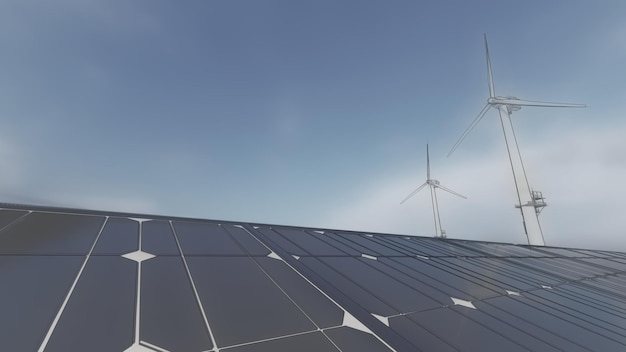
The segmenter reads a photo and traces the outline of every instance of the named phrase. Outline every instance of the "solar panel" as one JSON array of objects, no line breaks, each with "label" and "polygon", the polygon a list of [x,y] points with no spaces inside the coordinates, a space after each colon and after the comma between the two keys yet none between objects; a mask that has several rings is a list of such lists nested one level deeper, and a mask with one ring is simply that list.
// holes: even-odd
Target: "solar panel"
[{"label": "solar panel", "polygon": [[12,205],[3,205],[0,214],[0,345],[7,351],[198,351],[253,352],[274,351],[539,351],[626,351],[626,257],[623,253],[403,236],[134,214]]}]

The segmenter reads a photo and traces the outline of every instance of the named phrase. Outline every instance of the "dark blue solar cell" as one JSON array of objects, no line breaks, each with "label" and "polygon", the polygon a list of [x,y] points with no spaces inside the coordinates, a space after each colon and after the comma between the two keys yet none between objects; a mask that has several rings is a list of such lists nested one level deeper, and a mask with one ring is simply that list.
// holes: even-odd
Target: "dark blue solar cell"
[{"label": "dark blue solar cell", "polygon": [[419,292],[419,296],[425,296],[438,303],[428,307],[424,307],[424,309],[429,309],[449,304],[451,295],[458,297],[466,297],[465,293],[448,286],[442,285],[442,283],[428,276],[419,274],[400,264],[392,258],[379,258],[379,262],[385,265],[377,268],[391,277],[401,281],[405,284],[408,285],[417,292]]},{"label": "dark blue solar cell", "polygon": [[274,230],[275,231],[289,241],[301,248],[306,248],[306,252],[311,255],[345,255],[348,254],[329,244],[324,241],[325,235],[322,235],[314,233],[310,233],[302,229],[293,230],[289,228],[275,227]]},{"label": "dark blue solar cell", "polygon": [[81,277],[44,351],[49,352],[84,351],[123,351],[130,347],[134,339],[134,327],[136,292],[137,264],[133,261],[118,256],[112,257],[92,256],[89,260]]},{"label": "dark blue solar cell", "polygon": [[609,311],[602,310],[585,303],[571,299],[565,296],[556,294],[553,290],[536,290],[526,294],[525,297],[533,300],[542,305],[547,306],[559,312],[554,314],[560,315],[562,313],[570,317],[575,317],[575,320],[581,324],[586,323],[590,330],[596,330],[604,334],[610,335],[616,339],[623,339],[626,335],[626,317]]},{"label": "dark blue solar cell", "polygon": [[540,288],[543,285],[554,285],[559,284],[565,281],[562,277],[557,277],[548,273],[538,271],[528,267],[521,266],[507,258],[471,258],[470,260],[479,264],[507,274],[513,278],[530,284]]},{"label": "dark blue solar cell", "polygon": [[626,285],[620,284],[614,280],[609,280],[601,278],[596,278],[596,279],[579,282],[572,284],[582,287],[611,296],[617,297],[621,299],[626,299]]},{"label": "dark blue solar cell", "polygon": [[297,306],[251,259],[244,257],[194,257],[186,257],[191,273],[207,316],[210,327],[214,333],[217,344],[220,348],[293,334],[316,330],[315,326]]},{"label": "dark blue solar cell", "polygon": [[320,235],[317,231],[307,230],[307,234],[308,233],[320,239],[326,243],[342,252],[343,253],[339,255],[359,256],[364,252],[355,249],[353,245],[347,245],[345,240],[342,241],[341,238],[331,231],[327,231]]},{"label": "dark blue solar cell", "polygon": [[0,230],[9,225],[21,217],[22,217],[28,213],[27,211],[11,210],[5,209],[1,209],[0,212]]},{"label": "dark blue solar cell", "polygon": [[541,272],[547,274],[567,280],[574,280],[605,273],[607,272],[582,263],[578,263],[573,260],[557,258],[511,258],[506,260],[526,268],[530,268]]},{"label": "dark blue solar cell", "polygon": [[623,342],[616,341],[601,334],[596,330],[590,330],[588,326],[581,325],[579,321],[567,321],[565,316],[560,314],[556,315],[545,306],[539,306],[535,303],[521,296],[512,298],[508,297],[497,298],[486,301],[489,305],[496,307],[514,317],[517,317],[540,327],[550,333],[572,342],[593,351],[623,351],[625,346]]},{"label": "dark blue solar cell", "polygon": [[294,243],[295,242],[290,241],[283,236],[282,236],[272,228],[266,227],[261,227],[256,230],[266,237],[269,241],[269,243],[265,243],[270,247],[277,246],[292,255],[302,256],[309,255],[308,251],[305,250]]},{"label": "dark blue solar cell", "polygon": [[[381,245],[389,249],[384,251],[380,251],[381,256],[413,256],[418,255],[423,252],[416,251],[410,246],[408,246],[397,236],[375,235],[371,237],[366,236],[369,240]],[[388,250],[394,251],[383,254]]]},{"label": "dark blue solar cell", "polygon": [[409,237],[403,236],[381,236],[380,240],[388,243],[392,246],[401,248],[409,255],[431,256],[432,255],[442,255],[442,251],[434,251],[429,247],[425,246],[417,240]]},{"label": "dark blue solar cell", "polygon": [[104,217],[97,216],[43,213],[34,212],[25,217],[22,221],[4,229],[0,238],[0,254],[28,254],[51,255],[86,255],[92,247],[105,219]]},{"label": "dark blue solar cell", "polygon": [[387,256],[410,255],[410,252],[403,249],[399,249],[378,240],[378,236],[374,235],[361,234],[340,232],[334,231],[335,235],[339,236],[340,240],[346,245],[362,253],[377,256]]},{"label": "dark blue solar cell", "polygon": [[246,253],[250,255],[257,256],[267,256],[271,251],[249,233],[239,225],[224,225],[223,228],[233,237],[235,241],[241,245]]},{"label": "dark blue solar cell", "polygon": [[[384,302],[373,293],[363,288],[352,278],[344,275],[319,259],[315,258],[304,257],[299,260],[301,263],[320,276],[326,281],[338,289],[353,300],[359,305],[368,311],[383,316],[391,316],[399,312]],[[370,285],[375,285],[375,283],[370,283]]]},{"label": "dark blue solar cell", "polygon": [[142,223],[142,250],[155,255],[179,255],[179,250],[176,242],[169,222],[155,220],[153,221],[147,221]]},{"label": "dark blue solar cell", "polygon": [[[497,325],[501,323],[492,319],[488,322],[489,317],[485,316],[481,317],[482,323],[486,323],[490,325],[482,325],[469,318],[475,316],[475,312],[468,311],[463,314],[459,313],[461,309],[468,310],[471,308],[459,307],[459,309],[453,308],[443,308],[407,315],[409,319],[417,323],[432,333],[445,341],[460,351],[528,351],[529,349],[522,345],[523,341],[517,342],[516,340],[528,339],[529,335],[514,336],[515,331],[511,330],[507,330],[507,335],[503,335],[499,332],[494,331],[491,327],[494,323]],[[549,346],[545,344],[541,344],[541,351],[546,351]],[[535,346],[539,345],[539,341],[533,340]]]},{"label": "dark blue solar cell", "polygon": [[141,339],[159,347],[171,351],[200,351],[209,350],[213,347],[186,270],[180,257],[156,257],[142,262],[141,309]]},{"label": "dark blue solar cell", "polygon": [[509,244],[476,242],[474,241],[459,241],[451,240],[452,243],[457,243],[461,246],[473,249],[482,256],[497,257],[547,257],[552,255],[535,250],[534,248]]},{"label": "dark blue solar cell", "polygon": [[618,314],[622,316],[626,316],[626,301],[623,294],[616,294],[610,291],[605,290],[600,287],[595,287],[587,282],[574,282],[574,283],[563,285],[554,289],[555,293],[571,298],[589,305],[589,306]]},{"label": "dark blue solar cell", "polygon": [[325,334],[339,347],[340,351],[352,351],[356,352],[360,351],[367,352],[388,352],[391,350],[378,340],[374,335],[356,330],[351,328],[343,327],[325,330]]},{"label": "dark blue solar cell", "polygon": [[621,289],[621,296],[626,298],[626,276],[624,272],[620,272],[615,274],[611,274],[611,277],[607,276],[602,276],[596,277],[587,281],[588,282],[592,282],[596,281],[597,282],[616,289]]},{"label": "dark blue solar cell", "polygon": [[572,271],[578,272],[583,274],[588,277],[607,274],[615,272],[615,269],[595,264],[591,262],[585,262],[584,260],[576,258],[555,258],[554,261],[558,262],[558,265]]},{"label": "dark blue solar cell", "polygon": [[605,270],[610,271],[622,272],[626,271],[626,263],[621,262],[610,259],[600,258],[582,258],[578,260],[581,262],[593,264],[603,267]]},{"label": "dark blue solar cell", "polygon": [[85,258],[77,256],[13,256],[1,255],[0,260],[0,321],[0,344],[3,350],[10,351],[37,351],[68,292],[76,277]]},{"label": "dark blue solar cell", "polygon": [[375,256],[379,256],[381,254],[373,248],[368,248],[366,243],[360,243],[356,237],[360,235],[350,234],[346,235],[336,231],[331,232],[327,232],[328,237],[331,238],[343,248],[348,248],[347,253],[351,253],[357,256],[364,254]]},{"label": "dark blue solar cell", "polygon": [[137,250],[139,243],[139,222],[125,218],[120,218],[110,217],[107,221],[99,237],[93,252],[93,254],[101,254],[122,255]]},{"label": "dark blue solar cell", "polygon": [[607,255],[607,254],[600,251],[596,251],[583,249],[570,249],[575,252],[580,253],[580,256],[591,257],[610,257],[610,255]]},{"label": "dark blue solar cell", "polygon": [[[483,331],[490,331],[505,338],[509,341],[519,345],[530,351],[540,351],[544,352],[551,351],[562,351],[549,341],[545,341],[519,327],[519,326],[509,321],[501,320],[485,311],[484,306],[481,301],[473,302],[478,309],[470,309],[460,306],[452,306],[449,309],[459,314],[472,321],[472,325],[479,330],[475,333],[479,336],[485,337]],[[498,351],[507,350],[499,348],[494,343],[490,350]],[[457,322],[457,327],[463,323]],[[425,311],[423,318],[428,315]],[[423,323],[429,323],[422,319]]]},{"label": "dark blue solar cell", "polygon": [[415,351],[431,352],[429,351],[446,352],[459,352],[455,348],[444,339],[438,337],[430,331],[422,327],[402,314],[401,316],[389,318],[390,328],[399,334],[415,346]]},{"label": "dark blue solar cell", "polygon": [[234,240],[227,231],[223,229],[221,225],[211,222],[192,222],[174,221],[175,235],[178,239],[185,255],[243,255],[245,254],[238,244]]},{"label": "dark blue solar cell", "polygon": [[478,283],[478,280],[470,280],[454,273],[442,269],[430,264],[427,260],[422,260],[414,258],[393,258],[389,264],[395,268],[418,280],[426,283],[430,286],[439,290],[451,296],[468,300],[479,299],[496,296],[503,293],[497,288],[491,286],[484,282]]},{"label": "dark blue solar cell", "polygon": [[520,317],[513,312],[507,311],[489,303],[498,300],[516,299],[509,297],[500,297],[502,298],[492,299],[485,301],[474,302],[477,310],[499,321],[519,329],[525,335],[532,335],[536,340],[542,341],[563,351],[589,351],[580,345],[545,329],[541,322],[537,321],[527,320]]},{"label": "dark blue solar cell", "polygon": [[[47,351],[123,351],[140,343],[147,349],[177,351],[218,349],[225,352],[326,351],[387,351],[377,336],[399,351],[498,351],[505,350],[556,351],[626,351],[626,254],[622,253],[390,235],[263,225],[256,229],[251,225],[199,220],[113,213],[40,208],[32,213],[0,209],[0,346],[8,351],[36,351],[44,341]],[[373,335],[348,326],[351,317],[369,328]],[[471,301],[477,309],[454,305],[453,298]],[[71,295],[70,289],[87,257],[88,261]],[[153,219],[141,223],[125,217]],[[43,339],[50,330],[49,340]]]},{"label": "dark blue solar cell", "polygon": [[507,271],[495,266],[480,265],[481,258],[431,258],[431,263],[437,263],[439,267],[445,268],[468,278],[475,278],[489,284],[492,289],[499,288],[502,290],[515,290],[520,291],[537,288],[537,285],[516,277]]},{"label": "dark blue solar cell", "polygon": [[572,250],[563,248],[549,247],[540,247],[542,248],[537,248],[534,250],[543,252],[551,256],[556,257],[581,257],[585,256],[585,255],[577,251]]},{"label": "dark blue solar cell", "polygon": [[414,237],[409,239],[405,239],[401,242],[406,242],[409,248],[416,248],[414,255],[419,255],[428,257],[451,256],[455,256],[455,252],[447,248],[449,245],[441,247],[436,241],[431,241],[431,239],[427,239],[423,238]]},{"label": "dark blue solar cell", "polygon": [[304,312],[319,328],[324,328],[341,325],[343,317],[343,311],[326,296],[292,269],[290,268],[282,261],[271,258],[255,258],[255,260],[261,267],[280,287]]},{"label": "dark blue solar cell", "polygon": [[464,256],[481,256],[482,252],[475,251],[456,244],[456,241],[438,239],[436,238],[424,238],[414,237],[410,239],[410,241],[419,245],[422,251],[428,251],[429,255],[427,256],[445,256],[449,257]]},{"label": "dark blue solar cell", "polygon": [[[341,257],[318,258],[334,270],[342,275],[347,280],[349,280],[360,287],[364,291],[376,297],[381,301],[394,308],[398,312],[408,312],[419,311],[440,306],[439,302],[421,292],[418,285],[410,285],[416,283],[407,283],[399,273],[387,269],[385,264],[376,260],[361,258]],[[373,310],[369,310],[370,312],[381,315],[393,315],[388,313]]]},{"label": "dark blue solar cell", "polygon": [[[290,336],[278,339],[273,339],[269,341],[261,341],[236,347],[230,348],[226,351],[231,352],[268,352],[287,351],[310,352],[341,352],[331,343],[332,342],[319,331],[295,336]],[[368,352],[368,350],[364,350],[363,352]]]}]

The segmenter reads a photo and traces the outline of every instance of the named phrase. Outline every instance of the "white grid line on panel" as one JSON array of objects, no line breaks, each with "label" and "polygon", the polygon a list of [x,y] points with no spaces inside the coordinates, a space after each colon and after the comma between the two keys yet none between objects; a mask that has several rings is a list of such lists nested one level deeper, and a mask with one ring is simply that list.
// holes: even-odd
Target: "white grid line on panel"
[{"label": "white grid line on panel", "polygon": [[96,238],[89,251],[66,297],[61,306],[39,348],[37,352],[43,352],[47,345],[51,336],[55,329],[62,314],[65,309],[68,302],[81,276],[86,265],[89,260],[94,249],[107,222],[108,222],[109,216],[106,216]]},{"label": "white grid line on panel", "polygon": [[4,230],[6,228],[10,226],[15,223],[16,223],[28,215],[32,214],[33,211],[27,211],[26,213],[20,216],[12,221],[8,224],[1,228],[0,227],[0,232]]},{"label": "white grid line on panel", "polygon": [[[312,282],[289,263],[285,261],[285,264],[316,289],[332,302],[344,312],[344,314],[350,314],[348,311],[332,298],[325,292]],[[370,330],[369,332],[388,348],[394,352],[398,352],[393,348],[385,341],[379,336]],[[261,241],[253,234],[244,227],[242,226],[237,226],[239,227],[243,229],[260,243],[269,250],[271,251],[271,249]],[[330,341],[334,344],[326,334],[324,334]],[[234,225],[232,226],[236,226],[238,225]]]},{"label": "white grid line on panel", "polygon": [[179,252],[189,279],[196,299],[196,301],[201,313],[206,327],[213,345],[213,349],[209,350],[212,351],[219,352],[220,348],[218,347],[212,330],[208,321],[208,319],[199,295],[188,265],[177,235],[175,228],[174,228],[172,220],[169,220],[170,227],[174,236]]}]

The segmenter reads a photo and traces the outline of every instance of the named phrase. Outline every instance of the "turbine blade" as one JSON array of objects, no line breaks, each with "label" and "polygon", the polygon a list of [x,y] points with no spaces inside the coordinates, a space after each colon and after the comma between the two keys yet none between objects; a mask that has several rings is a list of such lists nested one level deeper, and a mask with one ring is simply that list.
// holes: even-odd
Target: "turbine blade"
[{"label": "turbine blade", "polygon": [[429,152],[428,143],[427,146],[427,180],[430,180],[430,169],[429,156]]},{"label": "turbine blade", "polygon": [[443,186],[439,185],[435,185],[435,187],[439,188],[447,192],[465,199],[467,199],[467,197],[462,195]]},{"label": "turbine blade", "polygon": [[457,141],[453,146],[447,155],[449,158],[452,154],[461,143],[472,130],[480,121],[485,114],[491,106],[490,104],[486,104],[479,114],[478,115],[471,123],[461,135]]},{"label": "turbine blade", "polygon": [[526,100],[516,99],[502,98],[498,98],[494,104],[516,105],[523,106],[546,107],[555,107],[578,108],[585,108],[586,104],[559,103],[557,102],[547,102]]},{"label": "turbine blade", "polygon": [[420,186],[408,195],[405,199],[400,202],[400,204],[402,204],[412,197],[424,188],[427,184],[427,182],[426,182]]},{"label": "turbine blade", "polygon": [[488,73],[489,95],[491,98],[495,97],[495,90],[494,86],[492,70],[491,63],[488,46],[486,32],[484,35],[485,48],[486,52],[487,67]]}]

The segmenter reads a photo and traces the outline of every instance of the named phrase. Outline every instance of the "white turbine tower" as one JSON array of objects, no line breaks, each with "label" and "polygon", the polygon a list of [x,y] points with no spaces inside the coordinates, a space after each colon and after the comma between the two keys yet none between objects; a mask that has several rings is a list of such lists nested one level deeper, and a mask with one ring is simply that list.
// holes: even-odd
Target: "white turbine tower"
[{"label": "white turbine tower", "polygon": [[430,189],[431,199],[432,204],[435,228],[435,237],[440,238],[445,238],[445,231],[442,229],[438,206],[438,202],[436,193],[436,189],[439,188],[454,195],[458,196],[462,198],[467,199],[466,197],[447,188],[441,185],[439,181],[431,178],[430,173],[429,152],[427,143],[427,179],[425,183],[424,183],[408,195],[400,204],[402,204],[412,197],[428,185]]},{"label": "white turbine tower", "polygon": [[538,218],[540,212],[546,205],[542,193],[531,189],[528,182],[511,120],[511,112],[520,110],[522,106],[582,108],[586,106],[582,104],[557,103],[522,100],[511,96],[504,97],[495,95],[491,64],[487,42],[486,33],[484,36],[487,64],[489,91],[489,96],[487,103],[478,115],[465,130],[448,154],[449,157],[470,132],[480,121],[489,109],[493,107],[498,110],[515,183],[519,204],[515,207],[520,208],[523,220],[524,229],[530,245],[545,245],[544,239]]}]

